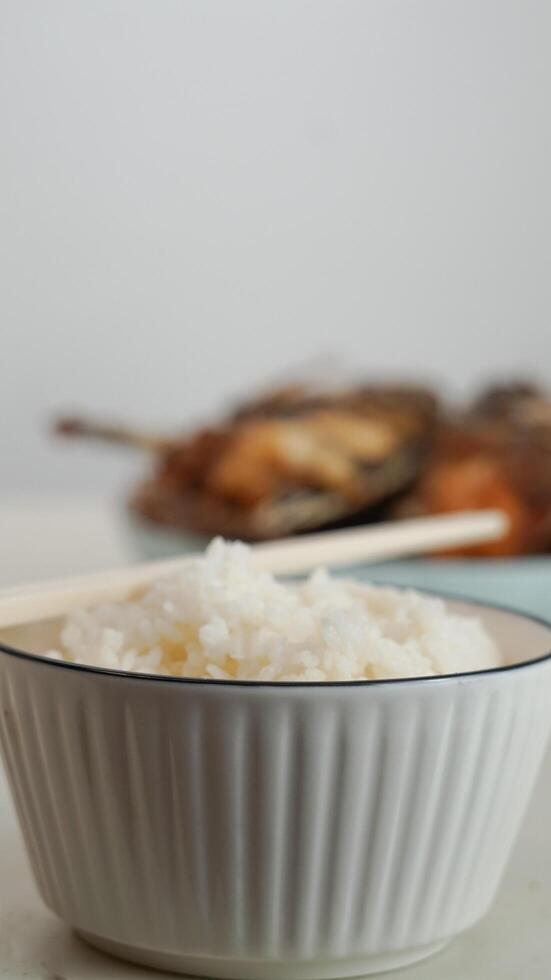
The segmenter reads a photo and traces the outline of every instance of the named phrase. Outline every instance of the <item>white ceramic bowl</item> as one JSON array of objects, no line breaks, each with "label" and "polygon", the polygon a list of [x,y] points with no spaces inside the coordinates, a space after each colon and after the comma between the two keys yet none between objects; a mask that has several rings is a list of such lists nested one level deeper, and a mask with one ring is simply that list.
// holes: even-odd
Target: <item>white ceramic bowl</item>
[{"label": "white ceramic bowl", "polygon": [[45,903],[95,946],[137,962],[199,975],[241,978],[321,978],[354,976],[405,964],[430,954],[483,916],[493,899],[534,784],[551,723],[551,631],[545,624],[505,610],[454,602],[451,607],[480,615],[501,645],[509,666],[497,670],[449,677],[362,683],[274,684],[176,680],[125,674],[52,662],[18,651],[39,649],[49,641],[47,623],[4,632],[0,661],[0,730],[3,753],[33,871]]}]

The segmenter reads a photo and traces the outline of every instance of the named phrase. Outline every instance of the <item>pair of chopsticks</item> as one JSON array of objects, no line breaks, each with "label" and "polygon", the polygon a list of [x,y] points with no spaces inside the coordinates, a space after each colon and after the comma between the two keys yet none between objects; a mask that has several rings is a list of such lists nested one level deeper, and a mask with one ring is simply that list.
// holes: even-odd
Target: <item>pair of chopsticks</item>
[{"label": "pair of chopsticks", "polygon": [[[397,521],[361,528],[319,533],[252,545],[253,561],[258,569],[280,574],[303,574],[320,565],[335,568],[384,559],[425,553],[440,549],[481,543],[502,537],[508,526],[507,516],[498,510],[485,510]],[[0,590],[0,628],[62,616],[77,607],[92,606],[105,601],[122,601],[160,577],[178,573],[193,555],[180,558],[135,565],[62,580],[28,584]]]}]

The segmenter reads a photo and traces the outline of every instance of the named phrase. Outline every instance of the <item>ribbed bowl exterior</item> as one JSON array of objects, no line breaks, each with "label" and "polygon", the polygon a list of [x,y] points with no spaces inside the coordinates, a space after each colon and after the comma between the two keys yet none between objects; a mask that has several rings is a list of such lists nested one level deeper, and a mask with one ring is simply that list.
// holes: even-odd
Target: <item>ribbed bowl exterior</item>
[{"label": "ribbed bowl exterior", "polygon": [[0,654],[0,732],[3,753],[33,871],[45,903],[77,930],[129,948],[168,954],[167,965],[195,964],[195,972],[241,976],[250,962],[254,976],[290,976],[311,964],[310,976],[347,975],[347,962],[375,963],[378,955],[441,943],[478,920],[491,903],[520,824],[544,750],[550,722],[551,664],[548,660],[510,672],[495,672],[454,679],[355,686],[227,686],[208,683],[185,684],[86,672]]}]

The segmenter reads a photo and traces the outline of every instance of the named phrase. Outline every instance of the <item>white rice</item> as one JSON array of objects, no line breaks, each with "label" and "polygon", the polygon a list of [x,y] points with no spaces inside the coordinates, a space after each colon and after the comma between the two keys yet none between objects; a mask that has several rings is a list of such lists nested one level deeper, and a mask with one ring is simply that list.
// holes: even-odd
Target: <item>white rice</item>
[{"label": "white rice", "polygon": [[248,546],[216,539],[203,556],[192,560],[178,575],[158,581],[137,600],[72,611],[61,632],[61,649],[49,651],[48,656],[73,662],[136,672],[198,678],[273,681],[341,681],[437,675],[497,667],[501,661],[496,646],[477,618],[454,615],[441,600],[416,593],[334,579],[321,569],[299,584],[278,582],[271,574],[254,571]]}]

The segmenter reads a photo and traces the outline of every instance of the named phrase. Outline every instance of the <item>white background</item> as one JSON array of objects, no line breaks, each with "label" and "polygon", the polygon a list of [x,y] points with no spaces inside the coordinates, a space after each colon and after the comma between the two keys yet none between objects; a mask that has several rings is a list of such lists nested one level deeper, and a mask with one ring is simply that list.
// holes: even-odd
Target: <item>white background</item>
[{"label": "white background", "polygon": [[4,493],[108,491],[132,472],[116,452],[57,446],[48,436],[48,420],[60,410],[81,408],[171,426],[206,415],[235,393],[322,354],[361,372],[424,375],[459,393],[488,374],[535,373],[550,381],[551,139],[551,5],[545,0],[0,0],[0,479]]}]

